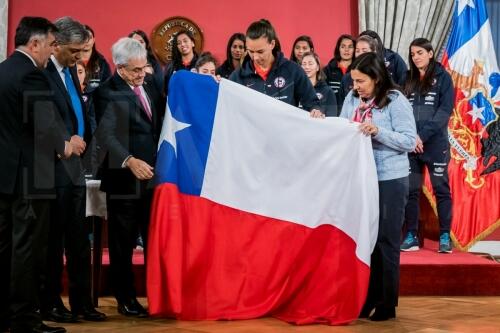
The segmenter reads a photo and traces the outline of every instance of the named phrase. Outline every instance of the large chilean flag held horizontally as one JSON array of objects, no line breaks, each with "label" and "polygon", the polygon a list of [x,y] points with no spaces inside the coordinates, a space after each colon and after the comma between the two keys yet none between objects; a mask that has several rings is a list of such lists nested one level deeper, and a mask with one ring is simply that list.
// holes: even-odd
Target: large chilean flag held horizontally
[{"label": "large chilean flag held horizontally", "polygon": [[357,318],[367,292],[370,257],[378,230],[378,197],[377,178],[370,140],[359,133],[356,125],[342,119],[313,120],[308,113],[250,89],[226,80],[217,85],[212,77],[181,71],[174,75],[170,83],[168,103],[159,148],[156,174],[158,181],[153,203],[148,251],[147,286],[150,314],[189,320],[240,319],[273,316],[297,324],[320,323],[334,324],[347,323]]}]

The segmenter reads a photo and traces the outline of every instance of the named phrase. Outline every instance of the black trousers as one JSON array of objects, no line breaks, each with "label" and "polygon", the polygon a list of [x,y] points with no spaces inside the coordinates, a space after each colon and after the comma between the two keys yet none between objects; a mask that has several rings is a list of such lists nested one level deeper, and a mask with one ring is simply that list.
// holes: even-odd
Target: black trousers
[{"label": "black trousers", "polygon": [[49,311],[52,307],[63,305],[60,297],[63,288],[62,283],[62,277],[64,265],[64,255],[66,259],[66,263],[69,285],[69,302],[72,310],[77,312],[83,308],[92,306],[91,291],[91,254],[89,236],[89,227],[85,219],[86,191],[84,186],[70,185],[56,188],[56,198],[53,202],[51,207],[53,219],[50,224],[46,279],[45,287],[42,291],[42,310]]},{"label": "black trousers", "polygon": [[29,200],[18,194],[10,195],[0,194],[0,329],[4,329],[10,326],[12,332],[21,331],[29,331],[33,327],[41,323],[39,295],[41,282],[40,275],[45,266],[50,201],[45,199]]},{"label": "black trousers", "polygon": [[405,218],[406,227],[408,231],[418,232],[419,208],[419,202],[423,181],[423,175],[424,165],[428,168],[433,191],[436,197],[439,223],[441,232],[450,232],[452,215],[452,202],[449,184],[448,172],[449,154],[449,149],[435,151],[431,150],[427,151],[423,154],[409,154],[410,168],[410,187],[408,203],[406,207]]},{"label": "black trousers", "polygon": [[379,306],[390,308],[398,305],[400,265],[400,238],[404,217],[404,212],[408,196],[409,182],[408,177],[384,181],[379,181],[379,228],[377,240],[374,250],[371,256],[371,266],[369,288],[365,307],[372,308]]},{"label": "black trousers", "polygon": [[152,191],[148,191],[137,198],[133,199],[127,198],[120,198],[114,195],[107,195],[108,223],[108,241],[110,260],[110,265],[112,282],[116,299],[119,303],[126,302],[131,299],[136,297],[136,293],[132,268],[132,260],[133,250],[136,246],[136,241],[139,231],[142,236],[144,244],[144,260],[146,260],[146,252],[152,195]]}]

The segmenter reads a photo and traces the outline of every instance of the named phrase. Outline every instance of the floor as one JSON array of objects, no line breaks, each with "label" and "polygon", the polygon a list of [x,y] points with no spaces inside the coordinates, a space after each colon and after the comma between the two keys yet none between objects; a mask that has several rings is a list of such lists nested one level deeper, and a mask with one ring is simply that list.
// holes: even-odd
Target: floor
[{"label": "floor", "polygon": [[[354,332],[360,333],[369,332],[396,332],[441,333],[448,332],[479,333],[500,332],[500,297],[401,297],[397,313],[397,319],[384,322],[375,323],[368,320],[359,320],[348,325],[334,327],[321,325],[299,326],[294,326],[272,318],[265,318],[253,320],[233,321],[181,321],[161,319],[131,319],[117,314],[115,298],[107,297],[100,299],[100,310],[108,314],[108,320],[100,323],[84,322],[80,323],[63,325],[70,332],[104,332],[108,333],[119,332],[155,332],[204,333],[208,332],[223,333],[269,333],[292,332],[317,333]],[[146,299],[140,299],[141,303],[146,304]]]}]

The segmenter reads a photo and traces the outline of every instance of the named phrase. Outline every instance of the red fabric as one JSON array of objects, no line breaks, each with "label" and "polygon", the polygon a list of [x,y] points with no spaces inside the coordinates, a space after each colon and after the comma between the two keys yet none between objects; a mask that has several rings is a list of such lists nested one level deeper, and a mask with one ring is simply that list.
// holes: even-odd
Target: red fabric
[{"label": "red fabric", "polygon": [[270,68],[266,70],[263,69],[256,64],[254,63],[255,70],[258,75],[265,81],[266,81],[271,69],[272,68]]},{"label": "red fabric", "polygon": [[179,193],[175,185],[163,184],[155,189],[149,237],[147,275],[147,289],[149,310],[152,315],[172,317],[185,320],[244,319],[272,316],[296,324],[322,323],[331,324],[344,324],[356,319],[365,299],[369,276],[369,267],[356,258],[354,241],[341,231],[327,224],[313,229],[292,223],[243,212],[214,203],[206,199]]},{"label": "red fabric", "polygon": [[[468,113],[472,109],[461,89],[456,89],[455,96],[455,107],[448,126],[449,130],[468,154],[477,158],[476,170],[465,170],[465,161],[455,149],[451,147],[451,159],[448,167],[449,179],[452,196],[452,234],[455,246],[462,250],[467,250],[476,242],[484,238],[500,226],[500,172],[496,171],[485,175],[480,175],[486,168],[483,164],[483,158],[481,154],[482,147],[481,138],[487,137],[487,132],[479,121],[473,122]],[[432,195],[432,187],[428,173],[425,174],[424,188]],[[448,58],[445,52],[442,62],[444,66],[448,68]],[[430,199],[432,206],[437,202],[433,195]],[[494,162],[493,158],[490,163]]]},{"label": "red fabric", "polygon": [[345,75],[347,72],[348,67],[346,67],[339,65],[339,69],[340,69],[343,75]]}]

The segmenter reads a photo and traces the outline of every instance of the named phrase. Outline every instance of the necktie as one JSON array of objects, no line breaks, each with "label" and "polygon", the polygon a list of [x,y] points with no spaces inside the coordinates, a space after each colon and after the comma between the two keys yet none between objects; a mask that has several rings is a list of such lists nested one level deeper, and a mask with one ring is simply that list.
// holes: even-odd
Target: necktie
[{"label": "necktie", "polygon": [[68,67],[65,67],[63,70],[65,81],[66,88],[69,94],[74,112],[77,120],[78,129],[77,133],[80,137],[84,137],[84,122],[82,106],[79,96],[73,81]]},{"label": "necktie", "polygon": [[142,95],[140,88],[140,86],[135,86],[133,89],[134,92],[139,99],[143,108],[145,113],[150,121],[151,121],[152,117],[151,111],[149,105]]}]

